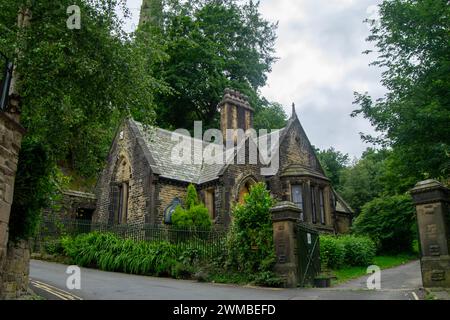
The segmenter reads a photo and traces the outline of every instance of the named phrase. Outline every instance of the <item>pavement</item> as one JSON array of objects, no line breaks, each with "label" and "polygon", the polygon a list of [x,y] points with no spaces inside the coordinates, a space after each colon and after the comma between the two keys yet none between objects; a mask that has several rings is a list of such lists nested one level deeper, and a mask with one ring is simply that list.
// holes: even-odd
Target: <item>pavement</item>
[{"label": "pavement", "polygon": [[366,285],[366,276],[332,288],[321,289],[315,288],[300,288],[288,289],[270,288],[204,283],[193,281],[141,276],[101,271],[92,269],[81,268],[81,288],[72,290],[67,289],[66,282],[69,276],[66,272],[68,266],[62,264],[34,260],[30,261],[30,287],[38,294],[49,300],[419,300],[422,296],[420,289],[421,285],[420,265],[418,261],[411,262],[402,266],[382,271],[381,278],[381,290],[367,290]]}]

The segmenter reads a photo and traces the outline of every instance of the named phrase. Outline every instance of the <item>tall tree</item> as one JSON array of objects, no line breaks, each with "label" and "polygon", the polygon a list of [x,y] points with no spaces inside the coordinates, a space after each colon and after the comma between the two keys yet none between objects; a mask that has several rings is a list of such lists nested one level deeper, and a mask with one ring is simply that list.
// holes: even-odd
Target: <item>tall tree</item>
[{"label": "tall tree", "polygon": [[[15,59],[15,64],[20,77],[17,84],[21,99],[21,123],[27,130],[23,143],[24,147],[19,157],[17,180],[10,219],[16,226],[10,226],[15,238],[28,237],[32,232],[42,207],[48,206],[52,195],[58,185],[56,164],[65,163],[84,176],[94,176],[102,166],[115,129],[121,118],[131,115],[145,123],[152,124],[155,116],[153,94],[164,89],[164,84],[152,76],[150,65],[158,62],[159,56],[157,44],[143,48],[142,35],[138,33],[135,40],[123,32],[115,8],[121,7],[126,12],[124,0],[63,0],[19,1],[0,0],[0,50]],[[32,11],[31,25],[25,29],[17,29],[17,13],[24,4]],[[67,8],[76,4],[80,9],[81,29],[68,28]]]},{"label": "tall tree", "polygon": [[[20,86],[22,105],[22,123],[28,131],[25,139],[39,140],[47,145],[52,158],[56,161],[64,161],[84,175],[89,176],[95,174],[102,165],[113,133],[120,118],[131,114],[145,123],[152,123],[155,115],[154,110],[153,93],[163,85],[152,76],[151,70],[147,66],[149,61],[158,60],[157,50],[142,50],[139,44],[122,31],[121,22],[114,9],[124,4],[122,0],[88,0],[35,1],[32,7],[31,27],[24,30],[16,30],[16,18],[18,9],[26,0],[14,1],[0,0],[1,16],[0,25],[9,32],[1,33],[0,42],[0,49],[14,57],[17,47],[21,53],[20,59],[16,59],[17,69],[21,75]],[[80,7],[81,29],[68,29],[67,22],[69,16],[66,12],[68,7],[75,4]]]},{"label": "tall tree", "polygon": [[158,95],[157,101],[158,125],[169,128],[192,128],[194,120],[203,120],[206,127],[218,126],[217,104],[221,100],[225,87],[231,87],[248,95],[257,112],[266,107],[263,100],[258,94],[258,89],[265,85],[268,73],[276,59],[274,55],[274,46],[276,25],[268,22],[262,18],[259,9],[259,4],[252,1],[242,4],[235,0],[205,0],[183,1],[165,1],[163,27],[147,27],[154,39],[159,39],[168,59],[156,65],[154,70],[172,89],[170,93]]},{"label": "tall tree", "polygon": [[339,188],[340,184],[340,179],[342,172],[346,167],[349,163],[349,155],[336,150],[332,147],[326,150],[322,150],[316,149],[316,153],[319,160],[326,173],[328,178],[330,179],[332,184],[335,188]]},{"label": "tall tree", "polygon": [[365,151],[360,159],[356,161],[349,167],[342,170],[340,178],[340,183],[338,190],[342,196],[350,205],[357,215],[361,212],[363,205],[368,202],[381,195],[384,191],[384,185],[381,179],[384,169],[385,161],[388,156],[389,152],[385,150],[376,151],[376,150],[370,148]]},{"label": "tall tree", "polygon": [[380,20],[372,23],[371,36],[367,39],[374,44],[379,54],[378,59],[372,64],[383,69],[382,83],[389,91],[383,98],[375,101],[367,94],[356,94],[355,103],[359,105],[359,109],[354,111],[353,116],[361,115],[370,120],[380,134],[378,137],[364,136],[366,140],[391,146],[395,155],[396,169],[404,175],[418,179],[429,178],[448,179],[450,172],[450,38],[450,3],[446,0],[384,0],[380,6]]}]

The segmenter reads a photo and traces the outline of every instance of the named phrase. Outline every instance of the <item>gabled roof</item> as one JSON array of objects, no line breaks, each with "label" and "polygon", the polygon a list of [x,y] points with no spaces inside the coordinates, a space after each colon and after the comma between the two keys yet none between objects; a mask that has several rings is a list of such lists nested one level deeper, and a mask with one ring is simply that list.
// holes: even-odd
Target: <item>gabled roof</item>
[{"label": "gabled roof", "polygon": [[[197,139],[159,128],[146,128],[140,123],[130,119],[130,124],[135,126],[138,130],[138,134],[142,137],[149,152],[153,160],[152,170],[157,172],[162,177],[174,180],[197,184],[203,183],[217,179],[219,173],[223,166],[222,164],[192,163],[177,163],[171,161],[172,151],[181,142],[171,138],[178,136],[183,138],[182,142],[190,142],[193,147],[191,156],[193,160],[196,155],[200,155],[202,151],[199,146],[205,147],[211,144]],[[214,145],[223,149],[223,146]]]},{"label": "gabled roof", "polygon": [[350,214],[353,214],[353,210],[352,209],[338,193],[333,188],[333,192],[336,198],[336,211],[339,212]]},{"label": "gabled roof", "polygon": [[[222,145],[214,144],[214,148],[219,148],[224,154],[224,164],[209,164],[205,162],[197,163],[174,163],[171,159],[171,154],[173,149],[181,142],[172,138],[178,136],[182,136],[180,133],[170,131],[159,128],[146,128],[139,122],[129,119],[129,124],[133,130],[143,146],[145,156],[149,162],[153,172],[161,177],[167,178],[173,180],[197,184],[201,184],[218,179],[226,170],[230,163],[234,163],[238,153],[237,151],[244,147],[249,138],[244,141],[233,149],[228,150]],[[293,124],[298,122],[301,133],[310,147],[313,154],[317,161],[319,171],[317,172],[307,168],[296,166],[292,166],[282,174],[293,174],[293,170],[296,171],[301,170],[302,172],[306,170],[308,174],[317,176],[326,179],[322,168],[295,112],[288,121],[286,127],[278,130],[271,131],[268,135],[268,141],[273,141],[275,134],[279,135],[278,145],[270,143],[272,148],[270,156],[276,155],[278,147],[282,143]],[[206,147],[213,144],[188,136],[184,136],[182,141],[194,146],[191,156],[192,160],[197,156],[203,154],[199,147],[200,146]]]}]

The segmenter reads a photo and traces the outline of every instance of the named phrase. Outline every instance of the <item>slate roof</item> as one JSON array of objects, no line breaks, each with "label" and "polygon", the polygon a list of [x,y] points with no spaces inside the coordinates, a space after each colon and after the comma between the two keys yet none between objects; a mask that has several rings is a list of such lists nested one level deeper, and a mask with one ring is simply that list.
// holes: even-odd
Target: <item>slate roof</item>
[{"label": "slate roof", "polygon": [[[171,153],[175,146],[180,143],[176,139],[172,140],[173,135],[181,137],[181,134],[159,128],[146,128],[140,123],[130,119],[130,123],[138,130],[149,152],[149,155],[152,159],[152,168],[162,177],[174,180],[197,184],[201,184],[215,180],[219,178],[226,168],[228,163],[233,160],[236,150],[243,147],[243,143],[235,148],[235,152],[225,151],[225,147],[221,145],[214,145],[223,151],[226,159],[225,164],[208,164],[204,162],[199,164],[179,163],[174,163],[171,159]],[[328,179],[319,173],[299,165],[291,165],[281,175],[295,175],[304,174],[315,175],[321,178]],[[187,140],[185,135],[183,141],[190,141],[194,147],[192,151],[192,159],[203,152],[197,147],[201,145],[204,148],[212,144],[188,136]],[[336,210],[340,212],[352,213],[351,209],[339,195],[336,191],[333,190],[336,196]],[[268,141],[271,141],[274,134],[279,134],[279,144],[292,123],[292,119],[290,119],[286,127],[269,133]],[[272,145],[272,156],[275,152],[277,145]]]},{"label": "slate roof", "polygon": [[[219,177],[219,173],[223,166],[222,164],[210,164],[193,162],[193,164],[189,163],[177,162],[171,161],[172,151],[181,141],[188,143],[190,141],[193,146],[191,153],[191,159],[195,159],[196,156],[201,155],[202,151],[199,147],[201,146],[205,147],[209,144],[195,138],[183,136],[179,133],[169,131],[159,128],[146,128],[140,123],[133,120],[129,120],[135,124],[144,140],[149,151],[161,176],[170,179],[198,184],[214,180]],[[181,137],[178,141],[171,137]],[[222,149],[223,151],[223,146],[214,145]]]},{"label": "slate roof", "polygon": [[[198,146],[206,147],[214,144],[190,137],[182,136],[181,134],[159,128],[146,128],[140,123],[130,119],[129,121],[136,126],[148,149],[154,161],[154,165],[161,177],[164,177],[169,179],[191,183],[200,184],[218,179],[227,166],[227,163],[232,163],[236,149],[242,148],[244,144],[237,146],[234,153],[230,149],[227,153],[224,146],[215,144],[214,146],[222,151],[225,156],[224,164],[209,164],[205,162],[192,164],[186,163],[176,163],[171,160],[172,150],[182,141],[195,146],[192,148],[191,159],[195,159],[195,157],[202,154],[202,150]],[[282,135],[284,128],[279,130],[275,130],[269,133],[268,141],[271,141],[272,137],[276,132]],[[179,136],[181,140],[171,139],[175,136]],[[277,147],[274,144],[273,150]]]}]

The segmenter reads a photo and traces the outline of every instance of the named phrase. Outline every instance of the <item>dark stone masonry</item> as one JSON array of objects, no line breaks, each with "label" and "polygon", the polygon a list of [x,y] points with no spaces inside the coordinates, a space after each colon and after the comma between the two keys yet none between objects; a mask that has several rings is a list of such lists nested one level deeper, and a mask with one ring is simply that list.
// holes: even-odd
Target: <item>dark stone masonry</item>
[{"label": "dark stone masonry", "polygon": [[[172,153],[180,140],[187,141],[193,146],[190,150],[192,156],[200,155],[204,148],[215,147],[225,152],[225,145],[216,145],[158,128],[146,128],[141,124],[131,119],[124,121],[118,130],[107,159],[107,164],[98,182],[96,191],[97,208],[92,221],[116,224],[135,222],[140,223],[163,224],[166,219],[167,210],[176,199],[184,199],[188,184],[194,184],[207,207],[215,224],[227,227],[231,222],[233,205],[243,201],[243,197],[254,183],[265,182],[272,194],[277,200],[294,202],[302,211],[299,220],[323,232],[334,233],[345,233],[350,229],[352,211],[342,198],[335,192],[324,172],[302,127],[294,109],[286,127],[269,133],[269,141],[279,134],[279,151],[271,155],[273,160],[275,156],[279,156],[279,171],[271,176],[263,176],[260,168],[267,167],[258,160],[255,165],[249,163],[249,151],[251,140],[247,137],[244,144],[234,144],[235,160],[230,164],[210,164],[204,161],[199,163],[176,163],[171,160]],[[226,90],[223,101],[217,106],[221,113],[221,129],[225,138],[225,129],[251,129],[253,125],[253,108],[249,105],[247,97],[233,90]],[[236,154],[245,147],[246,164],[237,164]]]},{"label": "dark stone masonry", "polygon": [[427,180],[418,183],[411,191],[411,195],[416,206],[416,210],[419,234],[421,253],[421,261],[422,279],[424,287],[431,288],[450,288],[450,190],[437,181],[433,180]]},{"label": "dark stone masonry", "polygon": [[[19,123],[19,115],[16,113],[0,112],[0,298],[19,296],[25,282],[27,286],[27,272],[23,271],[24,265],[28,266],[29,257],[23,250],[23,244],[19,244],[17,247],[11,244],[8,245],[8,229],[11,207],[13,199],[14,183],[22,137],[25,131]],[[18,272],[13,275],[15,266]]]}]

